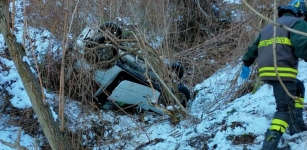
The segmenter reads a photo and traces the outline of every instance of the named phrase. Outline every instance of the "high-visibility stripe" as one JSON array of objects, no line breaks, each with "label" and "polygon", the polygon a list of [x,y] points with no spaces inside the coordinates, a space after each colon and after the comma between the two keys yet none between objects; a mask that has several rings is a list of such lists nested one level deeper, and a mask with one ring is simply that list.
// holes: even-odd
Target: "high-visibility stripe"
[{"label": "high-visibility stripe", "polygon": [[[292,46],[290,45],[292,45],[290,39],[285,37],[276,37],[275,39],[275,43],[278,44],[284,44]],[[263,40],[259,42],[258,47],[259,48],[264,46],[268,46],[273,44],[274,40],[274,38],[272,38],[268,40]]]},{"label": "high-visibility stripe", "polygon": [[[298,70],[292,68],[282,67],[277,67],[277,71],[288,71],[289,72],[298,73]],[[275,68],[273,67],[263,67],[259,69],[259,72],[266,71],[275,71]]]},{"label": "high-visibility stripe", "polygon": [[283,133],[287,130],[283,127],[276,125],[271,125],[270,130],[274,130],[279,131]]},{"label": "high-visibility stripe", "polygon": [[300,3],[300,1],[298,0],[297,4],[293,6],[298,7],[299,7]]},{"label": "high-visibility stripe", "polygon": [[[287,73],[279,73],[277,74],[281,77],[287,77],[296,78],[296,75],[295,74]],[[267,76],[277,76],[276,73],[260,73],[259,75],[260,77]]]},{"label": "high-visibility stripe", "polygon": [[303,105],[299,103],[295,103],[295,108],[304,108],[304,105]]},{"label": "high-visibility stripe", "polygon": [[271,138],[275,138],[277,136],[273,135],[270,135],[267,139],[266,141],[269,141]]},{"label": "high-visibility stripe", "polygon": [[279,125],[285,127],[283,128],[287,128],[289,126],[288,123],[280,119],[273,119],[272,121],[272,125]]},{"label": "high-visibility stripe", "polygon": [[295,100],[295,108],[303,108],[305,106],[299,102],[303,102],[302,103],[304,102],[304,98],[300,98],[300,100]]},{"label": "high-visibility stripe", "polygon": [[304,98],[299,98],[299,100],[295,100],[296,103],[304,102]]},{"label": "high-visibility stripe", "polygon": [[276,130],[282,132],[283,134],[288,126],[289,126],[288,123],[280,119],[273,119],[272,122],[272,126],[271,124],[270,130]]}]

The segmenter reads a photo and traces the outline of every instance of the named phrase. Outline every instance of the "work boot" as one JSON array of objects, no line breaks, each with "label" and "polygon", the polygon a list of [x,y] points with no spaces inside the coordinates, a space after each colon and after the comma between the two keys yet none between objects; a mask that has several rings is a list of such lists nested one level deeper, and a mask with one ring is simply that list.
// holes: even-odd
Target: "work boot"
[{"label": "work boot", "polygon": [[290,111],[294,113],[291,113],[291,119],[290,123],[289,128],[290,135],[294,135],[294,134],[302,132],[307,131],[307,126],[304,122],[303,117],[303,108],[295,108],[294,111]]},{"label": "work boot", "polygon": [[270,130],[268,129],[265,135],[265,137],[262,148],[261,150],[275,150],[279,149],[277,147],[281,137],[283,133],[275,130]]}]

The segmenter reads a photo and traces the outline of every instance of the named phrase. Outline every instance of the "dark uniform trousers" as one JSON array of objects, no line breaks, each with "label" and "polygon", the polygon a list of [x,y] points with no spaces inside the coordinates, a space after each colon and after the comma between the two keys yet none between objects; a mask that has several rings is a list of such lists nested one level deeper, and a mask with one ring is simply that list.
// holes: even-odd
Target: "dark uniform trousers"
[{"label": "dark uniform trousers", "polygon": [[[275,130],[283,133],[286,131],[287,127],[289,127],[290,135],[300,132],[298,127],[305,126],[302,115],[303,107],[299,100],[294,100],[290,97],[289,97],[282,86],[279,81],[264,81],[267,83],[272,86],[273,86],[273,91],[276,102],[276,111],[274,115],[274,118],[271,125],[270,130]],[[303,82],[297,79],[296,82],[286,81],[283,82],[285,86],[288,90],[291,95],[296,96],[300,98],[300,100],[304,102],[304,96],[305,90]]]}]

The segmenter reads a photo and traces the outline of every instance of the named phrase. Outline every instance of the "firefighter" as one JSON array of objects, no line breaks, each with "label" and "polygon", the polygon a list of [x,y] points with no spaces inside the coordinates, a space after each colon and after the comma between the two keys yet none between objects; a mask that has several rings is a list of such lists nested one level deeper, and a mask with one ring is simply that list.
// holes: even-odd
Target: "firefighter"
[{"label": "firefighter", "polygon": [[[249,67],[253,64],[256,58],[258,59],[257,64],[259,68],[259,73],[261,80],[273,87],[273,91],[276,103],[276,111],[270,127],[265,134],[265,138],[263,143],[262,150],[271,150],[278,149],[277,147],[281,137],[289,126],[290,135],[302,132],[307,130],[307,127],[303,120],[302,111],[303,113],[303,104],[299,102],[304,100],[304,96],[305,90],[303,82],[297,79],[296,77],[298,73],[298,60],[301,58],[307,61],[307,36],[305,36],[288,31],[282,28],[276,27],[276,36],[275,40],[276,44],[276,60],[278,73],[285,86],[291,94],[300,98],[300,100],[294,100],[288,96],[278,79],[275,72],[273,54],[273,25],[269,23],[261,32],[253,43],[248,47],[247,51],[243,57],[243,67],[241,72],[241,76],[244,80],[248,78],[250,71]],[[306,3],[302,0],[293,0],[286,6],[278,6],[278,23],[296,30],[307,33],[307,23],[304,21],[306,13]]]}]

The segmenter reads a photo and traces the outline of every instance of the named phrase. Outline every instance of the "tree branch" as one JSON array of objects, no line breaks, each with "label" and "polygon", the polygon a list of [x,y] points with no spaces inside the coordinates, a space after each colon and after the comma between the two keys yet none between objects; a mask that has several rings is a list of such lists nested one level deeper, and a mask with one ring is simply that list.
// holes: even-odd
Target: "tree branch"
[{"label": "tree branch", "polygon": [[14,148],[18,150],[29,150],[27,148],[20,145],[20,141],[21,127],[19,127],[18,130],[17,136],[15,144],[1,140],[0,141],[1,143],[7,146]]},{"label": "tree branch", "polygon": [[291,32],[306,36],[307,36],[307,33],[306,33],[296,30],[290,28],[281,24],[277,23],[266,17],[261,14],[253,8],[244,0],[241,1],[251,10],[257,15],[262,18],[264,19],[273,25],[278,27],[281,28],[285,29]]}]

